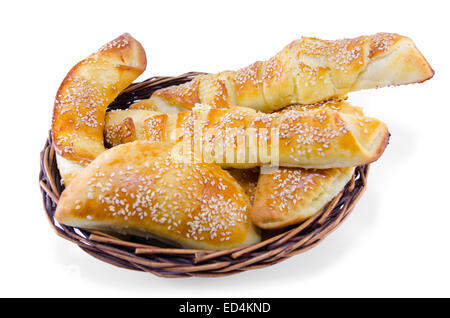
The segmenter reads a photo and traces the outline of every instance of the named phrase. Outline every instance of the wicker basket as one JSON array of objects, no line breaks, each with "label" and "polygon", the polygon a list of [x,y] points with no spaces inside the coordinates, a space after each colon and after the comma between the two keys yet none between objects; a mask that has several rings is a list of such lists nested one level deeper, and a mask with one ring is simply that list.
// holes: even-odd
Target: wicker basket
[{"label": "wicker basket", "polygon": [[[59,224],[54,217],[57,202],[63,189],[55,158],[55,153],[49,137],[41,154],[41,169],[39,177],[44,206],[50,223],[58,235],[76,244],[87,253],[101,260],[119,267],[135,270],[149,272],[162,277],[185,277],[194,276],[211,277],[228,275],[252,269],[261,268],[275,264],[295,255],[306,251],[319,243],[342,222],[351,211],[365,189],[369,165],[357,167],[351,180],[339,194],[322,210],[313,217],[301,224],[288,228],[281,232],[263,232],[263,241],[257,244],[223,251],[212,251],[176,248],[162,245],[159,241],[145,241],[136,237],[117,237],[103,232],[76,228]],[[189,73],[176,77],[154,77],[140,83],[133,84],[122,92],[109,107],[109,109],[124,109],[137,100],[147,98],[156,90],[160,88],[183,83],[202,73]]]}]

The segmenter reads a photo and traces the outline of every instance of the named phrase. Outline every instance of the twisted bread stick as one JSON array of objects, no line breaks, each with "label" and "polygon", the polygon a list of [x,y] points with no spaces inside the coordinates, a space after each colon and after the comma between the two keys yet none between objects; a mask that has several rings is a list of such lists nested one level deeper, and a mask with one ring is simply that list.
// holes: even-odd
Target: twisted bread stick
[{"label": "twisted bread stick", "polygon": [[187,83],[158,90],[147,100],[131,107],[137,109],[158,110],[162,112],[174,112],[192,109],[196,103],[208,104],[216,108],[239,106],[249,107],[264,112],[271,112],[292,104],[310,104],[336,97],[345,96],[348,92],[362,89],[422,82],[432,77],[434,73],[430,66],[411,39],[400,35],[389,33],[379,33],[374,35],[334,41],[329,41],[306,37],[293,41],[275,56],[264,62],[258,62],[237,71],[228,71],[200,76]]}]

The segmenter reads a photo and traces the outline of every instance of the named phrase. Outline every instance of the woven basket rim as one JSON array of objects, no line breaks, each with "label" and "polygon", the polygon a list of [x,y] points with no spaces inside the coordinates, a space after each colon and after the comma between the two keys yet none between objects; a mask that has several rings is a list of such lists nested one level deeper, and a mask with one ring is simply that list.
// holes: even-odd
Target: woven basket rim
[{"label": "woven basket rim", "polygon": [[[39,180],[45,211],[51,226],[59,236],[76,244],[87,253],[103,261],[122,268],[148,272],[163,277],[188,277],[192,276],[207,277],[225,276],[248,270],[266,267],[280,262],[292,256],[306,251],[320,243],[325,237],[338,227],[351,211],[365,190],[369,165],[360,166],[356,168],[353,177],[339,194],[319,212],[306,221],[275,234],[259,243],[221,251],[177,248],[173,247],[162,247],[151,242],[140,240],[136,238],[128,239],[118,237],[101,231],[84,229],[59,224],[54,217],[57,202],[63,190],[59,173],[56,164],[55,152],[49,135],[40,157],[40,169]],[[109,107],[109,109],[122,109],[126,108],[135,101],[149,97],[153,91],[160,88],[183,83],[203,73],[197,72],[190,72],[176,77],[164,76],[153,77],[131,85],[121,93]]]}]

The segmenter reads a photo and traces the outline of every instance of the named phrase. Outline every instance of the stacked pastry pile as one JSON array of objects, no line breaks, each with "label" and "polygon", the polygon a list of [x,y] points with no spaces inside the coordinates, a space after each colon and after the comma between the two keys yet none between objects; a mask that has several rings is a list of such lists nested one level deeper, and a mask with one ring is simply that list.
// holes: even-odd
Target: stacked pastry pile
[{"label": "stacked pastry pile", "polygon": [[[65,187],[55,214],[58,221],[67,225],[149,237],[154,236],[181,246],[208,249],[223,249],[259,242],[261,229],[279,229],[304,221],[319,211],[340,192],[352,177],[355,167],[373,162],[379,158],[387,145],[389,134],[387,126],[379,120],[365,116],[362,110],[343,101],[349,92],[369,88],[423,82],[433,76],[433,70],[409,38],[394,34],[380,33],[375,35],[334,41],[304,38],[294,41],[269,60],[255,63],[239,70],[199,76],[187,83],[158,90],[147,100],[141,100],[126,110],[105,111],[108,106],[122,90],[132,83],[146,68],[145,52],[139,42],[127,34],[120,36],[72,68],[57,93],[53,116],[52,135],[59,168]],[[266,165],[273,165],[269,173],[263,173]]]}]

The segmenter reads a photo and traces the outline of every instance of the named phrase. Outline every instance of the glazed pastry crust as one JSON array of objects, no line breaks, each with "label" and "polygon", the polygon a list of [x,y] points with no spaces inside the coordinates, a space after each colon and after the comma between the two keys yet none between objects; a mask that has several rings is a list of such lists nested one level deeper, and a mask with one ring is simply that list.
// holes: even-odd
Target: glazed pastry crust
[{"label": "glazed pastry crust", "polygon": [[229,71],[199,76],[190,82],[157,90],[153,94],[147,102],[131,106],[132,109],[140,109],[159,110],[163,112],[176,112],[191,109],[198,103],[207,104],[215,108],[238,106],[249,107],[264,112],[272,112],[292,104],[310,104],[333,98],[346,96],[349,92],[363,89],[423,82],[435,75],[429,64],[410,38],[392,33],[378,33],[374,35],[331,41],[308,37],[304,37],[289,44],[281,51],[267,61],[254,63],[237,71]]},{"label": "glazed pastry crust", "polygon": [[224,170],[214,164],[180,164],[173,155],[173,145],[165,143],[153,143],[136,141],[112,148],[104,152],[80,172],[64,191],[58,203],[55,215],[56,219],[63,224],[76,227],[105,230],[148,237],[158,237],[184,247],[219,250],[259,242],[260,236],[250,220],[250,202],[240,185]]},{"label": "glazed pastry crust", "polygon": [[58,165],[65,184],[76,175],[77,171],[105,150],[103,139],[104,120],[106,108],[122,90],[131,84],[146,68],[146,59],[145,52],[140,43],[128,34],[124,34],[105,45],[98,51],[77,64],[72,68],[63,81],[57,93],[54,106],[52,126],[52,141],[58,157]]},{"label": "glazed pastry crust", "polygon": [[[304,221],[318,212],[342,190],[354,172],[354,168],[309,169],[281,167],[277,169],[272,169],[266,174],[260,174],[254,196],[252,211],[252,220],[260,227],[266,229],[280,229]],[[295,110],[305,112],[313,110],[322,110],[331,109],[344,114],[348,114],[362,118],[364,114],[361,108],[352,106],[343,101],[329,101],[311,105],[295,105],[287,107],[283,111]]]},{"label": "glazed pastry crust", "polygon": [[[322,169],[355,166],[369,163],[378,159],[387,145],[389,133],[386,125],[378,120],[364,116],[361,110],[342,101],[337,101],[316,106],[296,108],[292,107],[281,112],[266,114],[245,107],[235,107],[228,109],[218,109],[202,107],[186,112],[163,114],[141,110],[121,110],[109,112],[106,117],[105,139],[113,146],[129,141],[130,136],[138,140],[179,142],[191,136],[196,146],[194,130],[202,131],[202,162],[214,162],[225,168],[249,168],[271,163],[272,139],[272,129],[278,132],[278,145],[280,166]],[[256,138],[250,138],[247,129],[254,129]],[[267,143],[267,153],[260,151],[265,146],[262,141]],[[215,148],[222,141],[223,147]],[[250,153],[257,153],[256,157],[251,157]],[[131,130],[125,134],[128,126]],[[238,145],[244,145],[243,150]],[[226,157],[230,154],[230,160]]]},{"label": "glazed pastry crust", "polygon": [[354,168],[345,168],[323,169],[314,170],[289,168],[279,168],[274,173],[268,174],[260,174],[257,187],[251,214],[252,221],[259,227],[265,229],[278,229],[304,221],[318,212],[339,193],[350,180],[354,172]]},{"label": "glazed pastry crust", "polygon": [[230,174],[240,185],[249,198],[251,204],[253,204],[255,196],[260,170],[259,168],[254,168],[252,169],[231,169],[227,170]]}]

